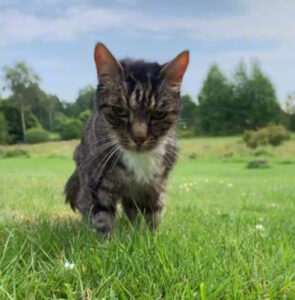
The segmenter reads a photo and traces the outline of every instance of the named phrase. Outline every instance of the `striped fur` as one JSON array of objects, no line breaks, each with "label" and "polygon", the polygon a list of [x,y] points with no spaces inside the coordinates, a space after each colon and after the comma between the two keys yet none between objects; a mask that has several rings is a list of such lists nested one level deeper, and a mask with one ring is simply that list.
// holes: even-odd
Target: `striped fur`
[{"label": "striped fur", "polygon": [[101,54],[99,53],[96,61],[100,83],[94,101],[93,112],[85,127],[83,135],[80,143],[75,151],[74,157],[76,164],[76,170],[69,179],[65,187],[66,199],[74,210],[78,209],[85,218],[89,218],[97,230],[103,234],[109,234],[114,223],[117,204],[120,200],[129,219],[133,220],[139,213],[144,215],[148,223],[153,227],[158,223],[164,205],[165,191],[168,176],[177,158],[178,148],[175,133],[175,128],[178,115],[181,108],[180,91],[174,83],[167,81],[162,72],[164,67],[156,63],[149,63],[142,61],[123,60],[117,63],[112,56],[108,57],[111,63],[119,64],[116,69],[113,65],[109,72],[107,67],[100,65]]}]

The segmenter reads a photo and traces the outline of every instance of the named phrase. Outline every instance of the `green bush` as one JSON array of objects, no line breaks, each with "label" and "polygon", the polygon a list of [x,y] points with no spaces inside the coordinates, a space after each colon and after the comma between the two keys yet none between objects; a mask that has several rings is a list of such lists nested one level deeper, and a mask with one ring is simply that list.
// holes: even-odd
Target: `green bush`
[{"label": "green bush", "polygon": [[0,149],[0,158],[8,158],[21,157],[25,157],[29,158],[30,156],[28,152],[22,149],[8,150],[4,150]]},{"label": "green bush", "polygon": [[189,155],[189,159],[193,159],[193,160],[198,158],[198,154],[194,152]]},{"label": "green bush", "polygon": [[179,138],[191,138],[195,136],[195,133],[193,129],[184,129],[186,130],[182,129],[183,130],[178,129],[177,132]]},{"label": "green bush", "polygon": [[244,132],[243,139],[247,146],[253,149],[257,148],[258,146],[262,146],[269,145],[276,146],[280,145],[283,141],[290,139],[290,135],[288,131],[281,125],[270,125],[268,126],[260,129],[256,131],[251,131],[247,130]]},{"label": "green bush", "polygon": [[82,129],[83,129],[83,125],[81,121],[77,119],[72,119],[68,120],[64,123],[61,125],[61,129],[60,133],[61,137],[62,140],[66,140],[77,139],[81,137]]},{"label": "green bush", "polygon": [[41,128],[32,128],[28,130],[27,130],[25,135],[25,139],[27,143],[32,144],[36,143],[40,143],[49,141],[49,132]]},{"label": "green bush", "polygon": [[265,149],[261,148],[262,149],[257,149],[257,150],[253,152],[253,155],[257,157],[260,156],[266,156],[271,157],[275,155],[269,151]]},{"label": "green bush", "polygon": [[60,141],[61,139],[61,137],[59,133],[50,133],[49,136],[49,141]]},{"label": "green bush", "polygon": [[266,160],[253,160],[249,162],[248,161],[247,168],[250,169],[259,169],[270,168],[269,162]]},{"label": "green bush", "polygon": [[271,125],[268,127],[269,135],[269,142],[272,146],[276,146],[280,145],[283,141],[291,139],[290,138],[290,133],[281,125]]},{"label": "green bush", "polygon": [[80,113],[79,118],[79,119],[84,125],[86,122],[89,118],[91,114],[91,110],[89,109],[87,109]]}]

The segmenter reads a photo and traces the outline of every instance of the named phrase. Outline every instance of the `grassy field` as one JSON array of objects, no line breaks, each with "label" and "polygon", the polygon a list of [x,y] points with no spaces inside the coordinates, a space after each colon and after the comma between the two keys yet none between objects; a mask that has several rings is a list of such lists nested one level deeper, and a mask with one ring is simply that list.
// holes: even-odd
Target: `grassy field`
[{"label": "grassy field", "polygon": [[[119,213],[116,226],[111,240],[102,240],[89,228],[81,223],[79,215],[74,213],[64,204],[63,185],[74,167],[71,157],[76,141],[43,144],[32,146],[20,146],[2,147],[2,151],[26,150],[29,156],[0,159],[0,299],[295,299],[295,143],[294,139],[275,149],[267,148],[252,150],[247,149],[238,138],[211,138],[190,139],[182,141],[182,150],[179,161],[171,176],[168,190],[166,212],[158,233],[149,232],[142,223],[138,228],[130,226],[123,215]],[[271,168],[259,169],[246,169],[246,163],[254,159],[268,159]]]}]

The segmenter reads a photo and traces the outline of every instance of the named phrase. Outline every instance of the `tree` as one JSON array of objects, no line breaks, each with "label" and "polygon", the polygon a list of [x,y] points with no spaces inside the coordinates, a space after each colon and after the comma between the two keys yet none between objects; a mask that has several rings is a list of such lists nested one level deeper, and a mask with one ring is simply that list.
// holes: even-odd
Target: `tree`
[{"label": "tree", "polygon": [[62,139],[65,140],[76,139],[81,137],[83,126],[82,122],[78,119],[69,119],[64,123],[62,124],[60,134]]},{"label": "tree", "polygon": [[[0,108],[0,113],[3,113],[6,122],[6,126],[8,131],[9,137],[9,142],[14,143],[18,142],[23,141],[23,134],[20,113],[18,106],[13,105],[13,100],[9,99],[5,100],[2,100]],[[30,110],[26,109],[25,112],[25,125],[27,129],[35,127],[39,127],[41,126],[37,118],[36,117]]]},{"label": "tree", "polygon": [[17,100],[20,113],[21,122],[22,128],[23,139],[25,140],[26,125],[25,115],[26,105],[24,98],[24,94],[27,88],[31,85],[40,81],[39,76],[30,68],[23,62],[18,62],[12,67],[4,66],[4,75],[6,86],[10,89],[13,94],[13,98]]},{"label": "tree", "polygon": [[47,97],[48,105],[48,115],[49,127],[46,129],[50,129],[48,130],[53,131],[54,129],[56,117],[58,112],[61,112],[63,107],[62,108],[62,104],[57,96],[49,94]]},{"label": "tree", "polygon": [[63,110],[63,106],[58,97],[54,95],[48,94],[41,89],[37,83],[33,83],[25,91],[23,96],[26,104],[30,107],[30,109],[38,119],[44,128],[47,130],[53,131],[55,119],[57,112],[58,112]]},{"label": "tree", "polygon": [[79,119],[84,125],[86,122],[89,118],[91,114],[91,110],[89,109],[84,110],[86,111],[81,112],[79,116]]},{"label": "tree", "polygon": [[217,65],[213,65],[209,70],[207,77],[204,82],[203,86],[199,95],[199,114],[201,127],[204,132],[215,135],[238,134],[242,133],[245,129],[256,129],[266,126],[270,123],[275,123],[279,122],[280,116],[280,107],[277,101],[275,90],[270,80],[262,71],[258,62],[254,61],[251,66],[251,72],[248,74],[245,64],[242,62],[238,64],[234,74],[232,83],[222,74]]},{"label": "tree", "polygon": [[8,128],[4,113],[0,111],[0,144],[5,144],[9,142],[9,139]]},{"label": "tree", "polygon": [[286,113],[291,114],[295,114],[295,92],[291,93],[287,96],[286,104],[285,102]]},{"label": "tree", "polygon": [[198,109],[196,104],[192,99],[190,95],[186,95],[182,96],[182,109],[180,113],[180,120],[185,122],[187,127],[190,128],[194,128],[196,123],[197,113],[197,109]]},{"label": "tree", "polygon": [[285,112],[286,116],[285,116],[288,120],[287,124],[289,129],[293,131],[295,131],[295,92],[292,93],[291,93],[287,96],[287,100],[285,104]]},{"label": "tree", "polygon": [[233,86],[227,79],[220,70],[218,66],[215,64],[210,67],[203,85],[198,97],[199,103],[199,109],[200,125],[203,132],[208,133],[214,135],[221,135],[225,134],[232,133],[231,120],[233,118],[234,112],[232,105]]},{"label": "tree", "polygon": [[78,118],[81,112],[82,112],[88,109],[92,110],[93,100],[96,91],[94,87],[93,87],[89,85],[79,91],[79,93],[78,97],[74,103],[66,103],[65,106],[65,114],[70,117],[73,117]]},{"label": "tree", "polygon": [[234,84],[233,105],[235,112],[234,124],[239,131],[242,131],[246,129],[257,129],[266,126],[270,123],[275,123],[279,121],[280,111],[280,107],[277,100],[275,90],[270,80],[262,71],[258,62],[254,61],[251,66],[251,71],[249,76],[244,63],[242,61],[237,67],[234,76]]}]

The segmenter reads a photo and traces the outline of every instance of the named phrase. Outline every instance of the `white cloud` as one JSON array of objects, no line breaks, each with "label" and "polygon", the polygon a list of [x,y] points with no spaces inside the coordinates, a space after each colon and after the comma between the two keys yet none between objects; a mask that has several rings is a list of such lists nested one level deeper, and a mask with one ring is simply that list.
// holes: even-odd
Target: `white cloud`
[{"label": "white cloud", "polygon": [[[295,1],[291,0],[285,0],[283,3],[275,0],[263,0],[259,1],[249,0],[243,0],[244,10],[242,14],[223,17],[207,18],[199,18],[178,16],[150,14],[132,9],[118,9],[102,8],[90,6],[81,6],[80,0],[72,0],[72,4],[70,9],[65,9],[63,15],[59,15],[46,17],[31,13],[25,13],[15,9],[3,9],[0,13],[0,40],[7,43],[18,41],[29,41],[33,39],[59,39],[65,40],[77,38],[81,35],[93,32],[101,31],[107,29],[117,29],[124,28],[124,32],[141,31],[147,31],[157,37],[161,35],[173,37],[175,31],[179,31],[184,36],[192,40],[215,40],[220,41],[238,39],[247,39],[290,40],[295,38],[295,20],[294,16],[295,6]],[[54,1],[60,4],[59,0]],[[122,1],[132,1],[130,0],[119,0]]]},{"label": "white cloud", "polygon": [[100,31],[110,28],[115,28],[123,24],[129,16],[123,10],[119,14],[110,10],[100,8],[92,9],[86,9],[80,10],[71,8],[73,9],[68,10],[63,17],[49,18],[39,17],[35,15],[27,14],[12,10],[4,12],[0,12],[0,29],[1,27],[0,38],[1,41],[6,41],[6,43],[20,41],[30,41],[34,39],[44,39],[67,40],[76,38],[80,35],[98,30]]}]

